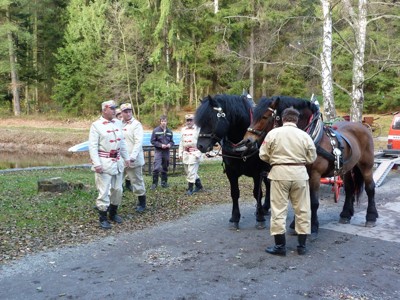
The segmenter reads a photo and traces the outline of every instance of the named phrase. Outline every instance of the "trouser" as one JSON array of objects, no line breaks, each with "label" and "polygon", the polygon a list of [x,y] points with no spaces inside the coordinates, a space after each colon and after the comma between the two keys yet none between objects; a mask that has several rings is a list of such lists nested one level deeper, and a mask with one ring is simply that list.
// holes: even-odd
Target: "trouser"
[{"label": "trouser", "polygon": [[284,234],[286,231],[286,222],[289,200],[290,198],[295,214],[295,229],[298,234],[310,234],[311,230],[311,213],[310,202],[309,185],[308,180],[296,180],[292,181],[288,180],[271,180],[271,220],[270,229],[271,235]]},{"label": "trouser", "polygon": [[156,149],[155,152],[154,156],[154,160],[153,175],[159,175],[161,172],[161,175],[166,175],[168,172],[169,163],[170,155],[170,151],[168,150],[160,150]]},{"label": "trouser", "polygon": [[125,168],[125,171],[127,175],[131,182],[132,190],[135,196],[140,196],[145,195],[146,192],[144,179],[143,177],[142,166],[136,166],[138,167],[130,168]]},{"label": "trouser", "polygon": [[120,205],[122,198],[122,186],[123,174],[122,172],[115,175],[111,175],[106,173],[95,173],[95,181],[96,187],[99,193],[96,202],[96,206],[99,211],[106,211],[110,204],[116,205]]},{"label": "trouser", "polygon": [[196,179],[200,178],[199,177],[198,175],[199,163],[196,163],[192,164],[184,164],[184,168],[186,175],[186,180],[190,183],[195,183]]}]

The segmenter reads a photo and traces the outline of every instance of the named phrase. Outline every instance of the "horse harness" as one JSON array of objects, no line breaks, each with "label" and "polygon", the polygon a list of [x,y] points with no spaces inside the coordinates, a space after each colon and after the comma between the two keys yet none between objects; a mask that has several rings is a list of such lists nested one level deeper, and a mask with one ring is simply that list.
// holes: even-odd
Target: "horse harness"
[{"label": "horse harness", "polygon": [[[229,153],[241,153],[241,155],[233,155],[221,154],[222,158],[223,157],[238,159],[242,159],[245,163],[248,158],[254,156],[257,152],[258,154],[258,150],[253,152],[248,155],[243,155],[243,151],[240,151],[236,144],[232,142],[227,138],[226,137],[222,138],[217,135],[214,130],[213,132],[208,134],[204,133],[203,134],[199,134],[199,137],[206,138],[208,138],[216,140],[220,145],[222,149]],[[214,110],[217,111],[217,125],[214,127],[217,128],[219,120],[225,119],[226,121],[226,115],[222,107],[213,107]],[[252,120],[252,113],[250,110],[250,116]]]},{"label": "horse harness", "polygon": [[[314,114],[319,116],[316,119],[315,116],[306,128],[311,129],[308,131],[306,130],[312,138],[316,147],[317,153],[329,161],[334,161],[334,172],[335,176],[340,174],[344,163],[343,152],[344,154],[344,143],[347,143],[351,149],[351,144],[349,140],[344,136],[330,126],[326,126],[323,122],[321,113],[319,111]],[[329,138],[332,148],[332,152],[329,152],[321,147],[320,143],[324,134]]]}]

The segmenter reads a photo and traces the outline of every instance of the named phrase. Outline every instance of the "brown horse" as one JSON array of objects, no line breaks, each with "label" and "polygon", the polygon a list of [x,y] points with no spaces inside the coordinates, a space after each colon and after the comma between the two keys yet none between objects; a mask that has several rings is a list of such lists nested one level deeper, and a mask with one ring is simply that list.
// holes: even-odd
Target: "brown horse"
[{"label": "brown horse", "polygon": [[311,231],[313,238],[317,237],[319,225],[317,213],[319,203],[320,177],[342,176],[344,182],[345,198],[343,209],[340,215],[340,223],[349,223],[354,213],[354,202],[359,200],[364,184],[368,200],[368,205],[366,217],[366,226],[371,227],[375,225],[378,214],[375,204],[375,184],[373,178],[374,152],[373,139],[369,130],[360,123],[343,121],[335,123],[330,127],[324,125],[318,107],[313,103],[306,100],[284,96],[269,98],[261,98],[255,109],[252,122],[242,141],[250,151],[259,146],[268,132],[274,127],[282,125],[281,114],[285,108],[293,107],[300,111],[298,127],[308,132],[315,142],[318,156],[315,162],[308,167],[312,215],[311,220]]}]

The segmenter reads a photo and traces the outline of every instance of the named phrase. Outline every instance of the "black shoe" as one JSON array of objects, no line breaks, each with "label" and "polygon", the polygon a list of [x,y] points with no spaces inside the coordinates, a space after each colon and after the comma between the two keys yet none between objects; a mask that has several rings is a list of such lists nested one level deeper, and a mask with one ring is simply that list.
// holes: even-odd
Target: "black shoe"
[{"label": "black shoe", "polygon": [[145,207],[139,206],[137,206],[135,210],[137,211],[135,212],[142,213],[145,211]]},{"label": "black shoe", "polygon": [[286,256],[286,247],[283,245],[274,245],[276,246],[266,248],[265,250],[266,252],[274,255],[285,256]]},{"label": "black shoe", "polygon": [[115,215],[111,215],[109,216],[110,220],[114,222],[119,224],[123,223],[123,219],[118,215],[117,214]]},{"label": "black shoe", "polygon": [[298,255],[305,255],[307,251],[306,252],[306,247],[304,246],[297,246],[297,249]]},{"label": "black shoe", "polygon": [[169,186],[167,182],[162,182],[161,185],[162,188],[168,188]]},{"label": "black shoe", "polygon": [[101,221],[99,222],[100,226],[102,229],[106,229],[107,230],[112,228],[111,224],[106,220]]}]

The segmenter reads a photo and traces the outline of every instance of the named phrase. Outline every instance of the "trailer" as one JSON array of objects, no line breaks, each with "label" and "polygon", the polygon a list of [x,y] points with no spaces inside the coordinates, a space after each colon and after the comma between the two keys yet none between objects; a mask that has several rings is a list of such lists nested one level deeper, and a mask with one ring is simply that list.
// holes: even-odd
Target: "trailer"
[{"label": "trailer", "polygon": [[386,177],[392,168],[397,168],[400,163],[400,150],[396,149],[385,149],[375,153],[374,163],[376,167],[374,172],[373,177],[376,187],[379,187],[383,182]]}]

